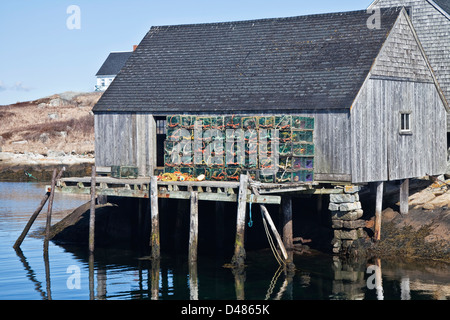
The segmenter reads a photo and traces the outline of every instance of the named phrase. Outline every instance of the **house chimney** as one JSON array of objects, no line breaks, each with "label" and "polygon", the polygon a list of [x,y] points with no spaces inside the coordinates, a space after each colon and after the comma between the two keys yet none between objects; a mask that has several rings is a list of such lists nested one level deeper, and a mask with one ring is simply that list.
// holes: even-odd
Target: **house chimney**
[{"label": "house chimney", "polygon": [[138,45],[133,45],[133,51],[135,51]]}]

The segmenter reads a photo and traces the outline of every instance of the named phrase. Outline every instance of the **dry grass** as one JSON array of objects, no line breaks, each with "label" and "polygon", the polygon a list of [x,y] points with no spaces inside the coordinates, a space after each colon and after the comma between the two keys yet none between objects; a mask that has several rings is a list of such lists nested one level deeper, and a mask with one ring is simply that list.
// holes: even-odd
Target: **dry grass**
[{"label": "dry grass", "polygon": [[93,152],[94,148],[94,118],[91,112],[93,106],[101,95],[97,93],[78,95],[71,100],[64,100],[60,106],[52,106],[48,103],[53,99],[58,97],[57,95],[47,98],[5,106],[0,106],[0,144],[2,151],[9,152],[30,152],[46,154],[48,150],[60,150],[68,153],[74,151],[79,154]]}]

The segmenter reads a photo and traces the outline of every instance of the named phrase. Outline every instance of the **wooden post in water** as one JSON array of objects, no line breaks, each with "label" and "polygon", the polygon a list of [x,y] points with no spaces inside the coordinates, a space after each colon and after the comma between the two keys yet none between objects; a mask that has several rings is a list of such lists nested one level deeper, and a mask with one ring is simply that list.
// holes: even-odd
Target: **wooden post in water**
[{"label": "wooden post in water", "polygon": [[400,194],[399,198],[400,202],[400,213],[401,215],[405,215],[408,214],[409,210],[409,204],[408,200],[409,194],[409,179],[404,179],[401,184],[400,189]]},{"label": "wooden post in water", "polygon": [[27,234],[31,227],[34,222],[49,198],[51,192],[47,192],[41,202],[39,206],[33,214],[24,229],[19,237],[13,246],[14,249],[18,249],[22,243]]},{"label": "wooden post in water", "polygon": [[90,209],[89,230],[89,252],[92,253],[94,252],[95,232],[95,214],[96,188],[96,167],[92,165],[91,184],[91,198]]},{"label": "wooden post in water", "polygon": [[190,225],[189,248],[189,262],[192,263],[197,261],[198,239],[198,191],[191,191],[190,208]]},{"label": "wooden post in water", "polygon": [[376,182],[376,202],[375,219],[374,234],[374,238],[376,241],[380,240],[381,236],[381,227],[382,213],[383,193],[384,182]]},{"label": "wooden post in water", "polygon": [[160,242],[159,223],[158,200],[158,194],[157,177],[153,175],[150,180],[150,195],[151,217],[151,235],[150,244],[152,248],[152,259],[160,259]]},{"label": "wooden post in water", "polygon": [[292,200],[291,196],[285,195],[287,196],[282,196],[281,202],[283,217],[282,221],[283,231],[283,242],[286,249],[288,256],[288,258],[291,262],[293,259],[293,235],[292,212]]},{"label": "wooden post in water", "polygon": [[243,267],[246,254],[244,247],[245,226],[246,212],[247,199],[248,187],[248,175],[240,175],[240,180],[238,200],[237,220],[236,231],[235,246],[234,255],[231,263],[237,267]]},{"label": "wooden post in water", "polygon": [[46,251],[47,253],[48,251],[48,246],[50,234],[52,208],[54,196],[54,192],[56,184],[57,171],[55,168],[53,171],[51,186],[51,190],[50,193],[48,206],[46,223],[46,227],[44,243],[44,255]]}]

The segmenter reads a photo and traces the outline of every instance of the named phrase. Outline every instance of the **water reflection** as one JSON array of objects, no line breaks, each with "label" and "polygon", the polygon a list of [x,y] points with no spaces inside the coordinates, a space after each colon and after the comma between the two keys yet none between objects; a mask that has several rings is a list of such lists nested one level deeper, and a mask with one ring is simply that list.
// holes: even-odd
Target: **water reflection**
[{"label": "water reflection", "polygon": [[[43,186],[38,184],[0,184],[0,239],[4,245],[0,247],[0,299],[86,299],[101,300],[106,299],[203,300],[207,299],[224,300],[276,300],[383,299],[387,300],[450,299],[450,268],[449,264],[400,260],[368,260],[363,259],[343,260],[324,254],[294,256],[294,262],[297,268],[294,273],[287,273],[279,267],[270,250],[248,252],[245,270],[235,270],[223,267],[232,259],[226,256],[199,256],[197,264],[189,264],[186,253],[163,253],[160,260],[154,261],[148,259],[149,249],[124,247],[96,248],[94,255],[89,257],[88,247],[49,244],[48,254],[43,253],[43,237],[31,232],[25,240],[21,249],[14,251],[12,246],[43,196]],[[69,197],[55,199],[55,212],[75,208],[86,200]],[[71,266],[79,270],[80,288],[71,288]],[[45,227],[45,213],[35,221],[34,232]],[[7,194],[19,192],[28,194],[20,200]],[[60,218],[55,214],[55,221]]]},{"label": "water reflection", "polygon": [[[414,299],[450,299],[450,286],[448,282],[449,266],[441,265],[435,268],[426,267],[428,273],[412,272],[404,269],[400,270],[395,262],[388,262],[382,267],[382,262],[378,259],[368,261],[355,259],[349,260],[342,260],[335,257],[322,256],[314,257],[297,257],[294,261],[297,266],[296,272],[287,272],[283,267],[273,268],[275,263],[260,264],[261,259],[271,259],[267,252],[249,254],[247,267],[243,269],[224,268],[213,258],[200,258],[198,262],[189,262],[178,257],[165,256],[160,260],[151,260],[146,256],[140,258],[131,251],[122,252],[114,258],[100,248],[98,257],[70,247],[70,251],[77,255],[78,260],[88,265],[89,300],[119,299],[152,299],[203,300],[201,299],[273,300],[330,299],[334,300],[393,299],[409,300]],[[28,279],[42,299],[52,299],[52,277],[50,266],[51,256],[44,254],[45,270],[45,285],[39,281],[39,277],[33,269],[19,248],[16,253],[24,268]],[[128,282],[129,290],[118,289],[116,272],[133,273],[132,279],[126,277],[121,280],[122,285]],[[275,270],[268,276],[268,269]],[[439,281],[431,275],[438,275]]]}]

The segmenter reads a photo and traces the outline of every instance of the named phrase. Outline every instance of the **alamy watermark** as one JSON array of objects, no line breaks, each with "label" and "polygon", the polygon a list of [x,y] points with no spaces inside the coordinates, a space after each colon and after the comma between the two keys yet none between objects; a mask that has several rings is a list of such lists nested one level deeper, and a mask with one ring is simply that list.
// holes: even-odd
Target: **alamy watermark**
[{"label": "alamy watermark", "polygon": [[375,8],[373,9],[367,9],[367,14],[369,14],[371,15],[367,20],[366,22],[367,28],[371,30],[376,29],[381,29],[381,12],[380,8]]},{"label": "alamy watermark", "polygon": [[69,290],[77,289],[81,289],[81,270],[79,266],[75,265],[71,265],[66,269],[66,273],[71,274],[68,278],[66,282],[66,285]]},{"label": "alamy watermark", "polygon": [[69,30],[80,29],[81,29],[81,10],[79,6],[77,5],[71,5],[67,7],[66,12],[66,13],[70,15],[66,20],[66,26]]}]

